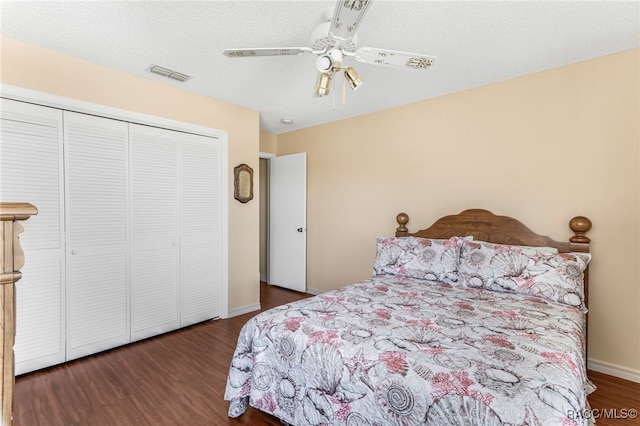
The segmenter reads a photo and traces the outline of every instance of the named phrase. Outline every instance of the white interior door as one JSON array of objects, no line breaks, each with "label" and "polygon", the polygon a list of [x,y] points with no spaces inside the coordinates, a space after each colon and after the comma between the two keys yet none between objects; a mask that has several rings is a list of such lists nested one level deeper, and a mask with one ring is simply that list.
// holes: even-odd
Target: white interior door
[{"label": "white interior door", "polygon": [[132,251],[131,262],[131,340],[135,341],[179,328],[179,267],[178,263],[179,235],[178,225],[179,203],[178,173],[179,159],[179,132],[135,124],[131,124],[129,133],[131,148],[131,230]]},{"label": "white interior door", "polygon": [[270,199],[269,212],[269,283],[301,292],[306,292],[306,152],[270,158],[269,169],[269,195]]},{"label": "white interior door", "polygon": [[66,170],[65,196],[66,206],[66,294],[67,348],[66,359],[70,360],[123,344],[129,343],[128,283],[128,201],[127,178],[128,163],[127,154],[128,147],[127,124],[121,121],[64,111],[65,166]]},{"label": "white interior door", "polygon": [[22,269],[22,279],[16,284],[16,309],[15,374],[21,374],[65,361],[65,338],[64,312],[65,306],[64,231],[63,186],[62,111],[26,103],[0,99],[0,200],[5,201],[25,201],[37,206],[38,214],[23,222],[24,231],[19,237],[27,261]]},{"label": "white interior door", "polygon": [[182,327],[209,319],[221,316],[221,293],[223,277],[222,272],[223,228],[221,215],[223,199],[222,192],[221,145],[219,139],[185,133],[180,135],[181,144],[180,157],[181,180],[180,184],[181,200],[180,251],[181,323]]}]

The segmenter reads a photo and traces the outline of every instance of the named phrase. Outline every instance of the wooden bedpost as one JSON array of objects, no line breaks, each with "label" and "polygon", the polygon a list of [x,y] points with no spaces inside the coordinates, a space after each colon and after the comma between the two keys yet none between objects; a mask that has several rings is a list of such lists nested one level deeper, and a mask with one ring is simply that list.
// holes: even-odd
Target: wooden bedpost
[{"label": "wooden bedpost", "polygon": [[592,222],[587,218],[583,216],[578,216],[570,219],[569,225],[571,229],[575,235],[570,238],[571,248],[572,251],[585,252],[589,252],[589,244],[591,240],[585,234],[590,230],[592,226]]},{"label": "wooden bedpost", "polygon": [[406,226],[407,222],[408,224],[409,219],[408,215],[405,213],[399,213],[396,218],[397,222],[399,225],[396,230],[396,237],[401,237],[405,236],[408,232],[408,228]]},{"label": "wooden bedpost", "polygon": [[[570,242],[570,250],[577,252],[590,252],[590,238],[585,235],[592,227],[591,220],[583,216],[577,216],[570,220],[569,225],[574,234],[569,240]],[[589,289],[589,267],[588,265],[584,272],[584,304],[588,309]],[[585,358],[586,356],[586,349],[585,351]]]},{"label": "wooden bedpost", "polygon": [[0,250],[0,283],[1,287],[0,296],[2,303],[2,312],[0,316],[0,328],[2,329],[0,345],[1,363],[0,361],[1,375],[0,395],[1,401],[1,425],[7,426],[12,423],[13,395],[15,382],[14,355],[13,349],[15,340],[15,284],[22,276],[20,270],[24,264],[25,258],[19,242],[19,235],[24,229],[19,221],[26,220],[31,216],[37,214],[37,210],[33,205],[26,203],[8,203],[0,202],[0,236],[2,241]]}]

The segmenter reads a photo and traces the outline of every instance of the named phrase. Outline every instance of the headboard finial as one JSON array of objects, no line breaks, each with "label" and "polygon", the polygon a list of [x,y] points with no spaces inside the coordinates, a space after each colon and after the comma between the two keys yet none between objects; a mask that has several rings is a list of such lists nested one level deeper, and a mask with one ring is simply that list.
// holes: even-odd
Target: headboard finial
[{"label": "headboard finial", "polygon": [[578,216],[571,219],[569,225],[575,235],[569,239],[573,243],[581,243],[588,244],[591,240],[585,234],[590,230],[592,226],[592,222],[586,217],[582,216]]},{"label": "headboard finial", "polygon": [[399,225],[396,230],[396,235],[397,237],[406,236],[408,229],[406,226],[407,222],[408,224],[409,219],[408,215],[405,213],[399,213],[396,218],[397,222]]}]

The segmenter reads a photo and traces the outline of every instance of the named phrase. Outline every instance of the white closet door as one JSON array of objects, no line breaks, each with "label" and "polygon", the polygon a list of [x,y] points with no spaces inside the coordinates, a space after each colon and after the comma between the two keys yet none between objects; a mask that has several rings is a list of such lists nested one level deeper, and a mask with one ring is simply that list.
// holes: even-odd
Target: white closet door
[{"label": "white closet door", "polygon": [[167,130],[139,125],[130,124],[132,225],[131,336],[134,341],[178,328],[179,322],[178,251],[179,247],[178,222],[178,166],[179,162],[178,155],[179,133]]},{"label": "white closet door", "polygon": [[181,327],[220,316],[221,312],[222,259],[222,205],[221,145],[219,139],[189,134],[181,134],[181,311]]},{"label": "white closet door", "polygon": [[67,360],[73,359],[130,342],[128,307],[128,233],[127,224],[128,208],[127,175],[128,171],[127,156],[128,124],[120,121],[69,112],[64,112],[65,156],[66,160],[67,252]]},{"label": "white closet door", "polygon": [[29,202],[37,207],[39,213],[23,223],[25,231],[21,235],[21,244],[25,252],[26,262],[22,270],[23,277],[16,285],[16,317],[17,323],[15,347],[16,375],[65,361],[64,292],[64,254],[62,186],[62,112],[56,109],[3,99],[0,105],[0,198],[4,201]]}]

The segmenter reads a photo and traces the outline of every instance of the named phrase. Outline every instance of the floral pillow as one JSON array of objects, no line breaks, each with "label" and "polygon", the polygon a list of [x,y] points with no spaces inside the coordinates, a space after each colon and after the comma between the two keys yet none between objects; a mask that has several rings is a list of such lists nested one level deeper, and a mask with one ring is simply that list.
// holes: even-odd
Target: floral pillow
[{"label": "floral pillow", "polygon": [[458,282],[458,275],[457,271],[463,238],[455,237],[448,239],[435,239],[411,237],[377,237],[377,252],[374,264],[374,273],[378,275],[398,275],[433,281]]},{"label": "floral pillow", "polygon": [[586,312],[584,301],[584,272],[591,258],[589,253],[557,253],[556,249],[535,247],[502,245],[475,241],[477,242],[464,242],[460,255],[459,273],[461,282],[469,287],[483,288],[495,291],[517,293],[536,297],[577,307]]}]

